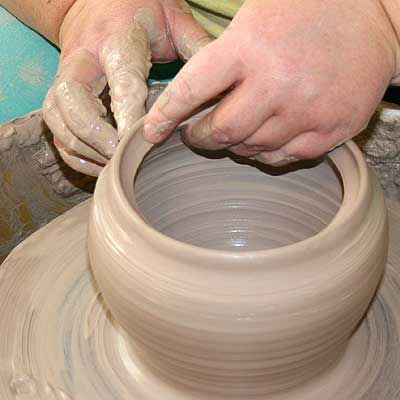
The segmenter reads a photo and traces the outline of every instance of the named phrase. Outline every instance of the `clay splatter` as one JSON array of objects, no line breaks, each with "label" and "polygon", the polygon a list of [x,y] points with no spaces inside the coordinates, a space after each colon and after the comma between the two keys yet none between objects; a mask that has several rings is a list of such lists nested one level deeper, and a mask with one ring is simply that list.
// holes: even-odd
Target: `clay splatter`
[{"label": "clay splatter", "polygon": [[32,86],[38,87],[42,85],[46,81],[48,77],[48,73],[43,66],[39,61],[32,61],[21,66],[18,71],[18,76],[25,82]]}]

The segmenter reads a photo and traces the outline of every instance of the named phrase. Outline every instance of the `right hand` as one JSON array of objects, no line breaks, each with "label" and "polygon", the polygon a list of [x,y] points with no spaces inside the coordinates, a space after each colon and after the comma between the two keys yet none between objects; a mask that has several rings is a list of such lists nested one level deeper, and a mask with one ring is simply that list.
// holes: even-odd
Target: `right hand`
[{"label": "right hand", "polygon": [[[201,119],[187,124],[183,132],[184,142],[192,146],[209,150],[227,149],[241,156],[251,157],[268,164],[278,166],[299,160],[317,158],[364,130],[380,102],[389,83],[399,81],[400,47],[393,23],[378,0],[337,0],[333,1],[309,0],[246,0],[228,27],[218,39],[197,54],[185,65],[152,107],[144,120],[144,135],[149,142],[159,143],[173,133],[178,125],[219,94],[226,94],[215,108]],[[210,69],[210,59],[214,65]]]},{"label": "right hand", "polygon": [[[94,0],[77,0],[66,15],[60,30],[61,59],[56,78],[46,97],[43,110],[44,119],[54,135],[54,143],[65,162],[73,168],[88,175],[97,176],[113,154],[120,138],[131,130],[135,122],[145,114],[145,104],[148,92],[146,83],[152,60],[162,62],[173,60],[178,57],[187,60],[201,47],[211,41],[208,35],[193,18],[189,7],[184,0],[110,0],[106,2]],[[110,89],[111,105],[117,125],[117,130],[103,118],[106,110],[99,97],[108,83]]]}]

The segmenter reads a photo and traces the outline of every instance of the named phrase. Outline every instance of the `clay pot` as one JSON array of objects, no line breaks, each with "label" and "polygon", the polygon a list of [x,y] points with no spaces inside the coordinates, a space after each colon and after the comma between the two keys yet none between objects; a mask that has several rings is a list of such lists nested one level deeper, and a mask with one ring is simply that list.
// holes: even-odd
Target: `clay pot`
[{"label": "clay pot", "polygon": [[153,148],[142,139],[140,122],[135,133],[125,137],[113,159],[102,174],[96,188],[89,226],[89,255],[94,274],[105,301],[116,320],[128,333],[133,355],[140,360],[141,365],[174,386],[225,398],[246,398],[278,392],[301,384],[326,371],[337,362],[367,309],[381,279],[387,255],[387,223],[383,195],[374,175],[368,168],[357,146],[352,141],[331,152],[327,160],[285,174],[240,160],[235,161],[217,154],[196,154],[183,145],[177,134],[161,146]]}]

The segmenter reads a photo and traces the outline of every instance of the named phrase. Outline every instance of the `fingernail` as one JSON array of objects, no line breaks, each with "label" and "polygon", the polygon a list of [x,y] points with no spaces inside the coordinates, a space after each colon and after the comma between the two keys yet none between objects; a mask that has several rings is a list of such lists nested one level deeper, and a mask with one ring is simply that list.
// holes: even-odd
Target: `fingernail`
[{"label": "fingernail", "polygon": [[172,121],[166,121],[164,122],[157,124],[159,125],[149,124],[145,124],[143,130],[143,135],[145,139],[151,142],[158,142],[164,138],[170,131],[173,126],[173,125]]},{"label": "fingernail", "polygon": [[298,161],[300,161],[295,157],[287,154],[280,151],[275,151],[271,152],[267,152],[261,153],[253,158],[257,160],[272,166],[279,167]]}]

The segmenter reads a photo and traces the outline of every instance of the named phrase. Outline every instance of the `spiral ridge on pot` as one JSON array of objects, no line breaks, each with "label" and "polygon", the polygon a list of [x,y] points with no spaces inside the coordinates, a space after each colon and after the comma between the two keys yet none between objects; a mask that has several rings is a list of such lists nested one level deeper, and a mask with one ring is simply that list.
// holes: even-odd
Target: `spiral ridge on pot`
[{"label": "spiral ridge on pot", "polygon": [[238,157],[231,160],[229,152],[201,152],[197,154],[183,145],[177,137],[173,137],[160,148],[155,148],[147,155],[138,172],[135,183],[135,191],[138,207],[148,223],[157,230],[177,240],[205,248],[236,251],[245,250],[264,250],[276,247],[280,247],[303,240],[316,234],[329,224],[339,209],[342,198],[342,188],[340,180],[333,168],[325,163],[308,169],[306,173],[300,171],[284,174],[285,170],[269,168],[265,165]]},{"label": "spiral ridge on pot", "polygon": [[[386,258],[386,223],[383,199],[378,186],[352,147],[341,148],[332,156],[339,169],[347,165],[343,183],[331,160],[283,174],[221,155],[197,154],[184,146],[177,135],[149,153],[136,173],[146,147],[138,135],[127,142],[121,154],[102,175],[96,191],[89,232],[89,250],[93,271],[108,307],[129,336],[133,355],[150,371],[172,385],[205,394],[205,398],[255,398],[284,391],[309,380],[334,366],[367,308],[380,280]],[[122,178],[123,197],[115,175],[126,174]],[[357,210],[346,213],[358,201]]]}]

